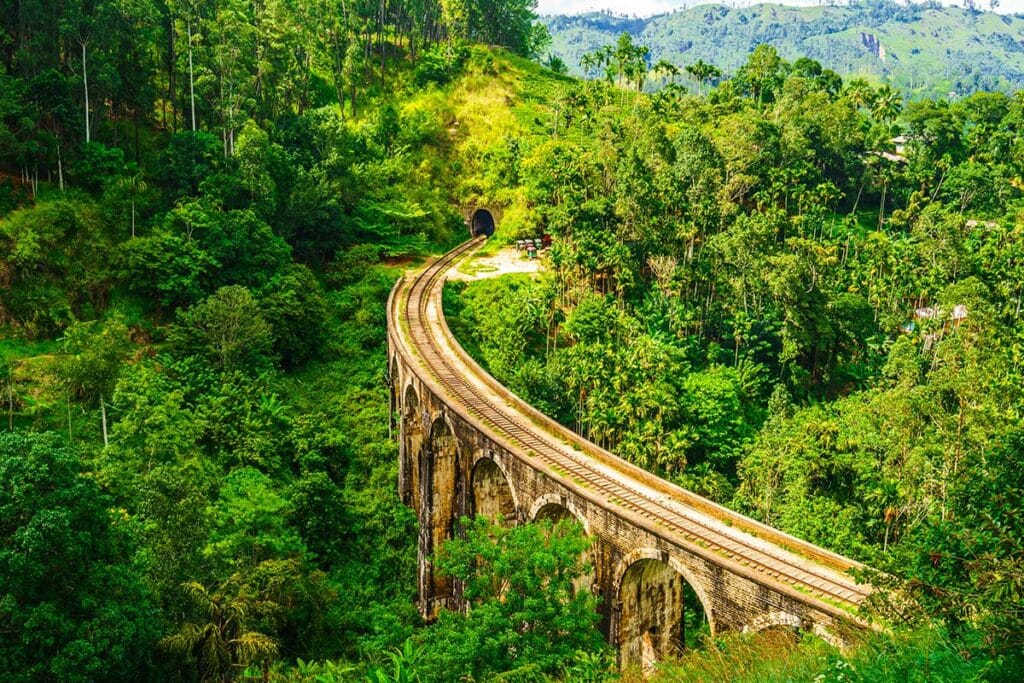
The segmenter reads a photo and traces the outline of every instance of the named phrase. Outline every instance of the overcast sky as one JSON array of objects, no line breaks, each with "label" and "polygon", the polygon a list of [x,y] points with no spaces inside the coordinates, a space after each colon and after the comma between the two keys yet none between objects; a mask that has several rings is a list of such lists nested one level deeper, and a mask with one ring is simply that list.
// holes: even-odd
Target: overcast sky
[{"label": "overcast sky", "polygon": [[[698,0],[539,0],[538,10],[539,14],[576,14],[607,9],[617,14],[635,16],[648,16],[668,12],[674,9],[709,3]],[[1024,0],[1001,0],[998,12],[1003,13],[1024,12]],[[820,4],[815,0],[784,0],[776,4],[799,5],[807,5]],[[743,6],[757,3],[752,0],[730,0],[722,3],[731,6]],[[986,9],[990,6],[988,0],[978,0],[977,4],[979,8]],[[962,5],[962,1],[954,2],[947,0],[941,0],[943,4]]]}]

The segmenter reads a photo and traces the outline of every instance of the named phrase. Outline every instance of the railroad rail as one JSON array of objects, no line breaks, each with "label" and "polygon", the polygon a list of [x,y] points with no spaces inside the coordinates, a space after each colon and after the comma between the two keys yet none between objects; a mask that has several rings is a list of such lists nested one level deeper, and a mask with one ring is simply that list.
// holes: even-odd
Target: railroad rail
[{"label": "railroad rail", "polygon": [[588,441],[537,411],[493,378],[469,357],[450,332],[442,311],[442,293],[446,272],[485,240],[477,236],[442,256],[417,275],[404,277],[394,288],[388,304],[389,323],[394,331],[392,344],[419,380],[478,431],[572,493],[686,550],[772,591],[780,593],[842,621],[865,626],[856,610],[872,591],[871,585],[858,583],[849,571],[864,568],[859,563],[784,533],[659,478]]}]

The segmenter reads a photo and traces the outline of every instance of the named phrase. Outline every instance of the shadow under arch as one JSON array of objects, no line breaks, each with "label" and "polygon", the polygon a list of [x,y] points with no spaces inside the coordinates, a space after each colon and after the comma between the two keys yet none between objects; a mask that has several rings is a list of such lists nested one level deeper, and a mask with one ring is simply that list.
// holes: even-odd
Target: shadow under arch
[{"label": "shadow under arch", "polygon": [[820,623],[810,623],[791,613],[779,610],[775,610],[765,614],[758,616],[742,628],[742,633],[754,633],[775,632],[786,634],[796,642],[801,638],[802,634],[810,633],[836,648],[840,650],[848,649],[850,642]]},{"label": "shadow under arch", "polygon": [[667,552],[649,548],[641,548],[630,553],[619,562],[615,572],[612,588],[617,616],[613,636],[620,649],[620,665],[624,668],[637,665],[645,671],[669,655],[681,652],[687,645],[687,629],[703,626],[705,619],[712,635],[716,632],[713,613],[705,589],[682,563]]},{"label": "shadow under arch", "polygon": [[488,209],[480,208],[473,212],[470,224],[472,237],[483,235],[487,237],[493,236],[496,226],[493,215]]},{"label": "shadow under arch", "polygon": [[[545,520],[555,524],[567,519],[577,522],[581,527],[585,535],[593,541],[597,540],[591,535],[589,521],[566,497],[556,494],[545,494],[538,497],[531,507],[528,519],[533,522]],[[595,548],[592,546],[582,554],[583,564],[590,564],[590,571],[584,574],[574,581],[574,588],[577,592],[585,590],[593,592],[598,585],[594,560]],[[601,627],[602,633],[607,634],[606,621]]]},{"label": "shadow under arch", "polygon": [[547,519],[555,523],[566,518],[574,519],[582,526],[585,534],[589,536],[590,532],[589,524],[586,518],[566,497],[556,494],[545,494],[538,497],[532,504],[528,517],[529,521],[536,521]]},{"label": "shadow under arch", "polygon": [[481,515],[493,521],[502,519],[505,526],[514,526],[518,520],[518,507],[515,494],[508,478],[496,461],[486,456],[481,456],[475,462],[470,475],[471,507],[474,515]]}]

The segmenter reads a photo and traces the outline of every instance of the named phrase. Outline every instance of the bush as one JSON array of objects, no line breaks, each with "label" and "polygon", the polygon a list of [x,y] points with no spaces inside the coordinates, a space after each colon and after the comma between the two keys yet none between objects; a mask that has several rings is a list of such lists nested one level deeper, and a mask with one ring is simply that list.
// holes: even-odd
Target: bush
[{"label": "bush", "polygon": [[443,85],[449,82],[459,75],[464,67],[469,55],[468,49],[463,46],[438,45],[422,54],[414,71],[414,82],[419,87],[423,87],[431,83]]}]

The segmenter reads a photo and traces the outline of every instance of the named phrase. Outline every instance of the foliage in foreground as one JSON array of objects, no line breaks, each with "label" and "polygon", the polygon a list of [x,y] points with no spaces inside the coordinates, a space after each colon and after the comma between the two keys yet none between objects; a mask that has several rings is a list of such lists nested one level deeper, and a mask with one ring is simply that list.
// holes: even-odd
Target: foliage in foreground
[{"label": "foliage in foreground", "polygon": [[11,634],[0,649],[0,667],[5,679],[16,683],[46,680],[77,682],[113,680],[146,664],[161,626],[152,592],[144,582],[133,546],[133,524],[123,510],[111,510],[111,501],[94,480],[84,476],[81,460],[52,434],[0,433],[0,574],[0,631]]},{"label": "foliage in foreground", "polygon": [[469,607],[466,613],[443,612],[436,624],[419,632],[403,651],[400,661],[393,658],[390,666],[376,672],[379,681],[391,667],[424,683],[441,682],[466,678],[474,680],[516,680],[528,670],[536,677],[557,673],[574,662],[579,652],[600,653],[604,647],[597,629],[596,599],[590,591],[577,589],[577,581],[593,571],[583,557],[590,544],[577,523],[565,519],[556,524],[546,521],[511,527],[479,517],[460,521],[465,535],[446,542],[436,563],[441,572],[462,582]]},{"label": "foliage in foreground", "polygon": [[[896,634],[874,634],[845,654],[811,635],[799,636],[789,631],[771,630],[755,634],[728,634],[715,640],[707,648],[684,655],[679,660],[662,664],[652,680],[662,683],[695,683],[707,681],[729,681],[735,683],[921,683],[928,681],[955,681],[959,682],[995,680],[987,675],[993,664],[985,659],[966,659],[939,630],[922,629]],[[633,680],[627,675],[624,680]]]}]

